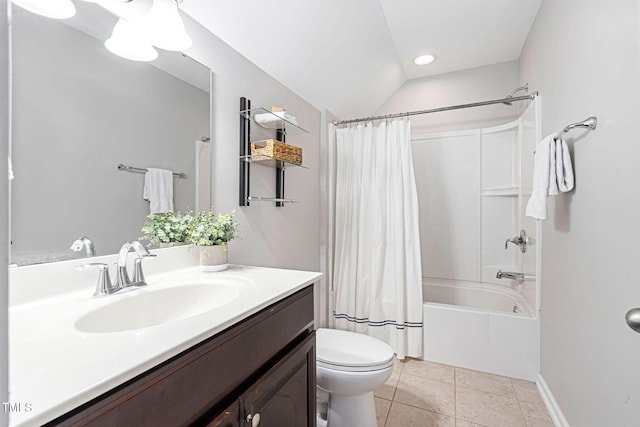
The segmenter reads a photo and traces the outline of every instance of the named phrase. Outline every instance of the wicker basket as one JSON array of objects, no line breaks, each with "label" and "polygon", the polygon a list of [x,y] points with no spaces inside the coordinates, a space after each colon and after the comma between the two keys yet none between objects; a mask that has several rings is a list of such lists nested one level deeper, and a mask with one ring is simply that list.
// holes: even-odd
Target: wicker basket
[{"label": "wicker basket", "polygon": [[262,155],[281,160],[298,165],[302,165],[302,148],[298,147],[273,139],[258,141],[251,143],[251,155]]}]

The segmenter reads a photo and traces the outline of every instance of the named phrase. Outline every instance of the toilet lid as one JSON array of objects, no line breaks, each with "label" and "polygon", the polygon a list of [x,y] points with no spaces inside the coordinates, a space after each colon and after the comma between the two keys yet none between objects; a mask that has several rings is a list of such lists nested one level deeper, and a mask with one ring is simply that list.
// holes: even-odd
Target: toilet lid
[{"label": "toilet lid", "polygon": [[387,344],[375,338],[362,334],[346,331],[320,328],[316,332],[316,358],[318,363],[327,367],[339,370],[341,369],[357,371],[363,371],[383,369],[393,364],[394,353],[392,348]]}]

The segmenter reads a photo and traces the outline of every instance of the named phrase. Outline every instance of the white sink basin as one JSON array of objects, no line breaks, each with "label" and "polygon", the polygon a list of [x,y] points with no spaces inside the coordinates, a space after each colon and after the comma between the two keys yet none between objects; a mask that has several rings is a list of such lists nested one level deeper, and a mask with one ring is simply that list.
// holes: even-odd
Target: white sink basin
[{"label": "white sink basin", "polygon": [[239,287],[229,284],[207,283],[205,284],[189,284],[154,290],[145,287],[138,292],[103,297],[117,299],[80,317],[75,323],[75,328],[81,332],[98,333],[106,333],[127,331],[151,327],[195,316],[212,310],[234,300],[240,295]]}]

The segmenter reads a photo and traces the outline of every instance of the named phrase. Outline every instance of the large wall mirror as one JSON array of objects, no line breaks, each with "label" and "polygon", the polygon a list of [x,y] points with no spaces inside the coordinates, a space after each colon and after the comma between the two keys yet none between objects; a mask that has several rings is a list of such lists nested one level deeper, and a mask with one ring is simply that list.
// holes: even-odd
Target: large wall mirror
[{"label": "large wall mirror", "polygon": [[103,43],[109,36],[117,19],[95,4],[79,2],[77,15],[68,22],[61,22],[33,15],[14,6],[12,25],[12,159],[14,178],[11,182],[11,218],[12,264],[21,265],[73,258],[85,255],[70,250],[71,243],[80,236],[87,236],[94,241],[97,255],[115,253],[125,241],[140,238],[140,229],[149,213],[149,203],[143,199],[144,174],[118,170],[118,163],[143,169],[151,167],[169,169],[187,176],[174,179],[174,210],[186,211],[207,207],[210,181],[207,169],[210,165],[210,148],[201,139],[210,135],[210,70],[182,54],[162,51],[155,65],[130,61],[113,55],[105,49]]}]

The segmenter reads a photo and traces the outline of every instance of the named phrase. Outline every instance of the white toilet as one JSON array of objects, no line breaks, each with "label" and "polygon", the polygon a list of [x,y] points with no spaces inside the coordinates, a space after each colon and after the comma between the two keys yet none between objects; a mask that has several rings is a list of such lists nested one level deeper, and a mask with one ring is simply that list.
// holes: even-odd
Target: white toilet
[{"label": "white toilet", "polygon": [[318,427],[377,427],[373,391],[385,383],[392,373],[395,354],[389,345],[377,339],[362,334],[339,330],[319,328],[316,332],[316,366],[318,393],[320,400],[328,394],[328,406],[319,404]]}]

